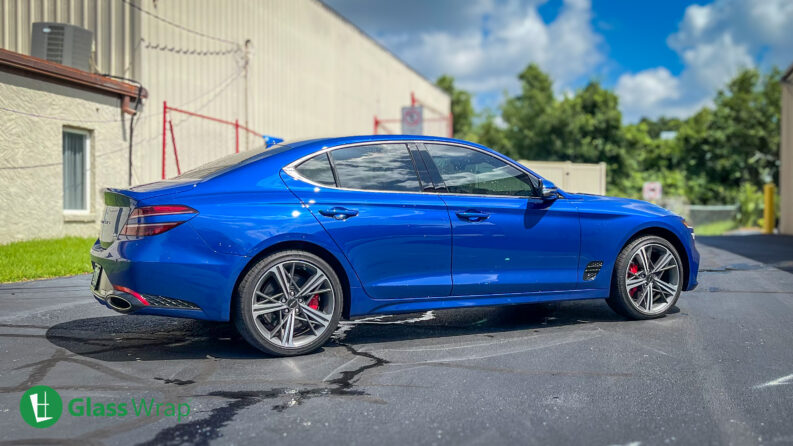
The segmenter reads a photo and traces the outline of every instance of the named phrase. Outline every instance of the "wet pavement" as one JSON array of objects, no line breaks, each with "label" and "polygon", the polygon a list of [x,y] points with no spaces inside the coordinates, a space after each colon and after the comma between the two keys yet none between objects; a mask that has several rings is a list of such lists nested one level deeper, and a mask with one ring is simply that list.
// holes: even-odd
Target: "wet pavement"
[{"label": "wet pavement", "polygon": [[[0,444],[274,444],[591,444],[726,444],[793,443],[793,274],[716,248],[700,246],[704,261],[698,290],[684,294],[672,314],[659,320],[639,322],[623,320],[600,300],[447,311],[362,319],[344,323],[320,353],[294,358],[270,358],[247,346],[228,324],[143,316],[121,316],[101,307],[89,296],[87,276],[0,286]],[[180,422],[171,416],[75,417],[66,412],[52,428],[35,429],[22,422],[18,405],[23,392],[39,383],[56,389],[64,401],[90,397],[94,404],[155,398],[157,402],[189,403],[192,412]]]}]

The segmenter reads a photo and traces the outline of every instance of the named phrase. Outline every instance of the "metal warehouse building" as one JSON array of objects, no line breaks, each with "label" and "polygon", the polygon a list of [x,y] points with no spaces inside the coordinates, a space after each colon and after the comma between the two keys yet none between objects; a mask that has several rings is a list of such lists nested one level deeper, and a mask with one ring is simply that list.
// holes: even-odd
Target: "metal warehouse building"
[{"label": "metal warehouse building", "polygon": [[[74,24],[93,32],[93,51],[87,71],[106,74],[128,86],[143,86],[148,94],[134,119],[131,180],[128,176],[129,115],[121,109],[134,108],[136,98],[115,96],[109,110],[107,97],[100,100],[94,87],[70,85],[66,92],[63,79],[31,80],[23,73],[0,72],[0,145],[0,243],[23,238],[52,237],[94,230],[103,207],[99,192],[101,188],[143,183],[174,176],[178,168],[184,171],[232,152],[262,145],[261,133],[287,139],[319,135],[372,134],[374,122],[400,117],[400,109],[414,98],[439,117],[449,117],[450,97],[318,0],[165,0],[6,0],[1,2],[0,48],[30,56],[35,22]],[[28,208],[25,220],[49,222],[26,228],[14,223],[21,217],[8,209]],[[440,119],[437,125],[424,125],[424,134],[446,135],[449,126]],[[398,122],[376,128],[381,132],[400,133]],[[29,194],[6,194],[12,188]],[[210,116],[216,120],[197,117],[189,113]],[[76,168],[85,177],[74,179]],[[73,198],[84,192],[84,201]],[[80,224],[72,224],[76,214]]]}]

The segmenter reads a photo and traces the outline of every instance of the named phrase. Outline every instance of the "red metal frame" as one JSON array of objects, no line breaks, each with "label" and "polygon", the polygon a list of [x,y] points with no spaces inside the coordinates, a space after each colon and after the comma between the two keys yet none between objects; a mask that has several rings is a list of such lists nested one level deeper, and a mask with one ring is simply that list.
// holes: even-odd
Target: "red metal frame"
[{"label": "red metal frame", "polygon": [[168,111],[185,114],[190,116],[208,120],[222,124],[233,126],[235,131],[235,153],[239,153],[240,147],[240,130],[253,134],[259,138],[263,138],[264,135],[251,129],[239,124],[238,118],[232,121],[201,114],[178,108],[168,106],[167,101],[163,101],[163,116],[162,139],[162,179],[166,179],[167,131],[170,129],[173,148],[176,162],[177,171],[180,175],[181,172],[172,121],[168,119]]}]

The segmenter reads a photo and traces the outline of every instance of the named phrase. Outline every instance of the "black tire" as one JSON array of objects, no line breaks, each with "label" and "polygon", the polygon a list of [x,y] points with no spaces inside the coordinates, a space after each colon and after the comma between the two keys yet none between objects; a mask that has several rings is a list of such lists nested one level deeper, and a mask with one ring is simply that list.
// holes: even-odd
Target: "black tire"
[{"label": "black tire", "polygon": [[[319,257],[311,253],[297,250],[289,250],[272,254],[262,259],[247,272],[235,290],[232,318],[239,333],[249,344],[266,353],[276,356],[295,356],[310,353],[320,348],[330,337],[337,327],[342,312],[343,300],[343,289],[337,274],[329,264]],[[264,275],[273,267],[286,261],[298,261],[308,263],[322,271],[327,278],[333,291],[333,309],[331,318],[324,332],[308,343],[297,347],[285,347],[271,341],[261,333],[254,319],[252,309],[254,302],[255,289]]]},{"label": "black tire", "polygon": [[[609,307],[619,314],[629,319],[640,320],[655,319],[663,316],[674,306],[682,291],[684,274],[681,260],[676,248],[665,239],[657,236],[644,236],[631,241],[620,253],[617,257],[613,273],[610,295],[606,300]],[[673,296],[664,299],[668,304],[662,311],[649,313],[638,309],[630,295],[626,285],[628,268],[639,249],[652,245],[660,245],[668,250],[674,257],[677,267],[677,282],[676,291]]]}]

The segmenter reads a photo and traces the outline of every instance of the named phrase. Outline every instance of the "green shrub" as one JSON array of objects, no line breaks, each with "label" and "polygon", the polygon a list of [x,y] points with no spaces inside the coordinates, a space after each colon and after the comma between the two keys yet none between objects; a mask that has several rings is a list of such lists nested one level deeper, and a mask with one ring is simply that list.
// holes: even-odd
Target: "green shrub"
[{"label": "green shrub", "polygon": [[764,199],[762,190],[747,182],[743,182],[739,188],[737,194],[738,211],[736,219],[740,227],[754,227],[759,225],[759,222],[763,215]]}]

